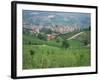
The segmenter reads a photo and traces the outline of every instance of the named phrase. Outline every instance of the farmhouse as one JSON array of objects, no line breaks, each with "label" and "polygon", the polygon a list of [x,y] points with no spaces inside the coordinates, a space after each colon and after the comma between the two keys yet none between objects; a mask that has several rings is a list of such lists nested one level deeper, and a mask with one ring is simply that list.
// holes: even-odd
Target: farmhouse
[{"label": "farmhouse", "polygon": [[56,38],[57,36],[57,34],[47,34],[47,40],[52,40]]}]

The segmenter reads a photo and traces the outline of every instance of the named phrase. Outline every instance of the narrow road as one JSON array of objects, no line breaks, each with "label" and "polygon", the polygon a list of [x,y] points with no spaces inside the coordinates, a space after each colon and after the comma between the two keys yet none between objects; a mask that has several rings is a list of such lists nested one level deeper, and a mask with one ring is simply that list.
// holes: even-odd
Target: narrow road
[{"label": "narrow road", "polygon": [[85,32],[81,32],[79,33],[78,33],[71,37],[66,40],[69,40],[74,39],[74,38],[83,33]]}]

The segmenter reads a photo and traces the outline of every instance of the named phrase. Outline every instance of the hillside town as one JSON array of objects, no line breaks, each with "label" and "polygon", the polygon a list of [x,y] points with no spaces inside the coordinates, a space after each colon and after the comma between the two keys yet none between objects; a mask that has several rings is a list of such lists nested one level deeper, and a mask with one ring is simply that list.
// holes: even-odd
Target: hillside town
[{"label": "hillside town", "polygon": [[80,31],[81,28],[79,28],[81,27],[75,24],[76,25],[58,25],[48,26],[50,25],[47,26],[37,25],[23,24],[23,29],[25,30],[29,30],[29,32],[36,33],[40,33],[40,31],[42,28],[46,28],[51,30],[62,34],[75,31]]},{"label": "hillside town", "polygon": [[[44,28],[49,29],[53,32],[50,34],[50,33],[45,35],[47,35],[47,40],[51,40],[56,38],[59,34],[63,34],[75,31],[80,31],[81,28],[77,25],[72,25],[74,26],[70,25],[57,25],[53,26],[55,25],[51,26],[47,25],[49,26],[35,25],[33,25],[23,24],[23,28],[24,30],[29,32],[32,33],[36,33],[37,35],[42,32],[39,32]],[[55,34],[55,32],[56,32],[56,33]]]}]

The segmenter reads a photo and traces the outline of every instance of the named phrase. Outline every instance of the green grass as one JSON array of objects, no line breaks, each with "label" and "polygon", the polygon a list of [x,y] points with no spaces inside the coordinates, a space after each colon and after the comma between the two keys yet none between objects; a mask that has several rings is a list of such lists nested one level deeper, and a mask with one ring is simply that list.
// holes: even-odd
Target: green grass
[{"label": "green grass", "polygon": [[[85,47],[81,48],[72,48],[64,49],[56,47],[54,47],[46,45],[24,45],[23,48],[23,69],[27,69],[42,68],[49,68],[64,67],[71,67],[86,66],[90,66],[90,49]],[[30,50],[33,50],[34,51],[34,55],[30,55]]]},{"label": "green grass", "polygon": [[[57,42],[57,39],[48,41],[42,40],[37,38],[36,36],[23,34],[23,69],[28,69],[45,68],[51,68],[68,67],[77,67],[88,66],[92,65],[90,63],[92,62],[90,62],[91,60],[90,55],[91,57],[90,51],[90,47],[89,47],[84,46],[84,43],[80,40],[83,40],[84,35],[81,35],[77,38],[73,40],[68,40],[69,47],[67,48],[62,48],[62,40],[61,40],[63,36],[65,40],[66,39],[70,36],[76,33],[78,32],[76,32],[74,33],[70,33],[70,35],[66,34],[68,35],[60,35],[60,37],[61,39],[59,39],[60,41]],[[89,35],[89,32],[87,32],[87,34],[86,38],[88,39]]]}]

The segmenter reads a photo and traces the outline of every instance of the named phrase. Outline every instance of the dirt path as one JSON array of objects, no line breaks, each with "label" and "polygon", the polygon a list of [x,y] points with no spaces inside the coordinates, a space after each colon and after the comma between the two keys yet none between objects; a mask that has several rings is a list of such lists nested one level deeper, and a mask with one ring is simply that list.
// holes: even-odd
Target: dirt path
[{"label": "dirt path", "polygon": [[74,39],[74,38],[83,33],[85,32],[80,32],[71,37],[66,40],[69,40]]}]

